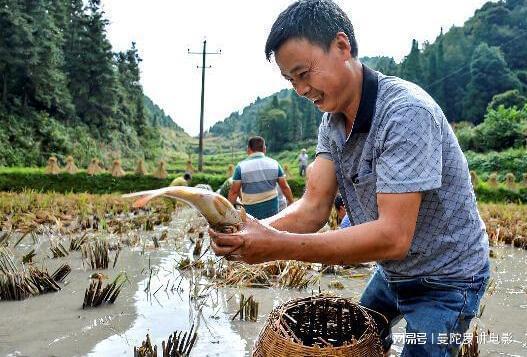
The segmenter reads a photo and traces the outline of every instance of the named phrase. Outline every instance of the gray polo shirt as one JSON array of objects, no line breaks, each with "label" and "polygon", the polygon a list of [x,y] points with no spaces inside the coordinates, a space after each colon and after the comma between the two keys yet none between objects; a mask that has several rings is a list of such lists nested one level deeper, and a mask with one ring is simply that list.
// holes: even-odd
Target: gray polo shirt
[{"label": "gray polo shirt", "polygon": [[423,90],[416,85],[398,78],[385,76],[363,65],[364,76],[361,101],[351,134],[346,138],[343,114],[325,114],[320,125],[316,154],[332,160],[335,165],[339,190],[344,200],[352,226],[378,219],[376,193],[395,193],[422,192],[422,200],[411,246],[405,259],[377,262],[388,275],[416,276],[431,275],[459,278],[469,277],[481,270],[488,260],[488,239],[483,222],[478,211],[466,159],[451,128],[438,104]]}]

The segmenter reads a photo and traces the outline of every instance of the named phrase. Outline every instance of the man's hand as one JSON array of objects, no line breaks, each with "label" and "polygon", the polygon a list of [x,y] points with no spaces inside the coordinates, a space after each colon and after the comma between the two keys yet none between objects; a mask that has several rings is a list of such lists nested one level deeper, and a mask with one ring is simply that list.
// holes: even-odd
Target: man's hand
[{"label": "man's hand", "polygon": [[241,261],[253,264],[274,260],[273,254],[279,246],[281,241],[280,232],[270,227],[263,225],[257,220],[248,215],[246,222],[240,231],[232,234],[219,233],[209,228],[209,234],[211,238],[211,246],[216,255],[224,256],[229,260]]}]

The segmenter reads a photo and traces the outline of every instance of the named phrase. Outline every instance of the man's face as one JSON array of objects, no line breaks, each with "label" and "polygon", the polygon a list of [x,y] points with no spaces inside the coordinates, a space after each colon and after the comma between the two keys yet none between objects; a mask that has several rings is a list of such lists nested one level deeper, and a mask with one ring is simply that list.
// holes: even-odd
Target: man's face
[{"label": "man's face", "polygon": [[298,95],[303,96],[312,101],[323,112],[342,112],[351,102],[349,67],[349,61],[351,57],[349,44],[346,35],[339,33],[327,52],[323,48],[304,39],[290,39],[283,44],[276,53],[275,58],[283,76],[290,81]]}]

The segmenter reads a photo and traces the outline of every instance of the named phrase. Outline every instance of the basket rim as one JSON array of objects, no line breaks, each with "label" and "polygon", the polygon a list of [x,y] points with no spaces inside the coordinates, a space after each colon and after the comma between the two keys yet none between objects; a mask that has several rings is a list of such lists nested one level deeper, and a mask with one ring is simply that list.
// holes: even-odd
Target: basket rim
[{"label": "basket rim", "polygon": [[[375,320],[369,311],[379,314],[387,321],[385,316],[375,311],[363,306],[349,298],[323,293],[315,295],[292,299],[272,309],[267,320],[254,343],[253,352],[262,347],[258,344],[261,344],[266,334],[271,334],[272,339],[280,340],[294,348],[310,353],[322,352],[327,353],[332,351],[341,353],[353,348],[366,344],[371,341],[379,338],[377,332]],[[279,332],[282,327],[280,322],[287,310],[293,306],[303,302],[311,302],[321,300],[329,300],[342,301],[356,308],[361,312],[365,319],[365,324],[366,328],[359,338],[353,338],[349,341],[345,341],[341,346],[321,346],[317,344],[313,346],[308,346],[296,341],[290,336],[285,336]]]}]

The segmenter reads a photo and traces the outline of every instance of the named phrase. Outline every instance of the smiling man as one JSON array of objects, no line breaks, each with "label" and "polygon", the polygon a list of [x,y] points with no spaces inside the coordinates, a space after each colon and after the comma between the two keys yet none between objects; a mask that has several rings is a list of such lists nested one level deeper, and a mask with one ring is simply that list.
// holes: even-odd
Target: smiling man
[{"label": "smiling man", "polygon": [[[261,222],[251,218],[242,230],[235,234],[221,234],[210,230],[214,252],[229,258],[254,263],[280,259],[291,259],[329,264],[352,264],[377,260],[377,266],[361,298],[361,304],[384,314],[391,323],[381,331],[386,352],[391,345],[390,328],[403,317],[406,321],[407,337],[414,337],[405,343],[402,356],[455,356],[472,319],[476,313],[489,278],[488,241],[484,225],[479,215],[466,161],[455,136],[441,109],[429,95],[416,85],[394,77],[388,77],[365,66],[358,59],[358,47],[351,22],[343,11],[330,0],[305,0],[294,3],[279,15],[270,32],[265,50],[268,60],[273,55],[282,74],[292,85],[298,94],[309,99],[325,113],[320,124],[316,156],[304,196],[279,214]],[[320,234],[315,233],[327,220],[337,189],[342,196],[352,227]]]}]

